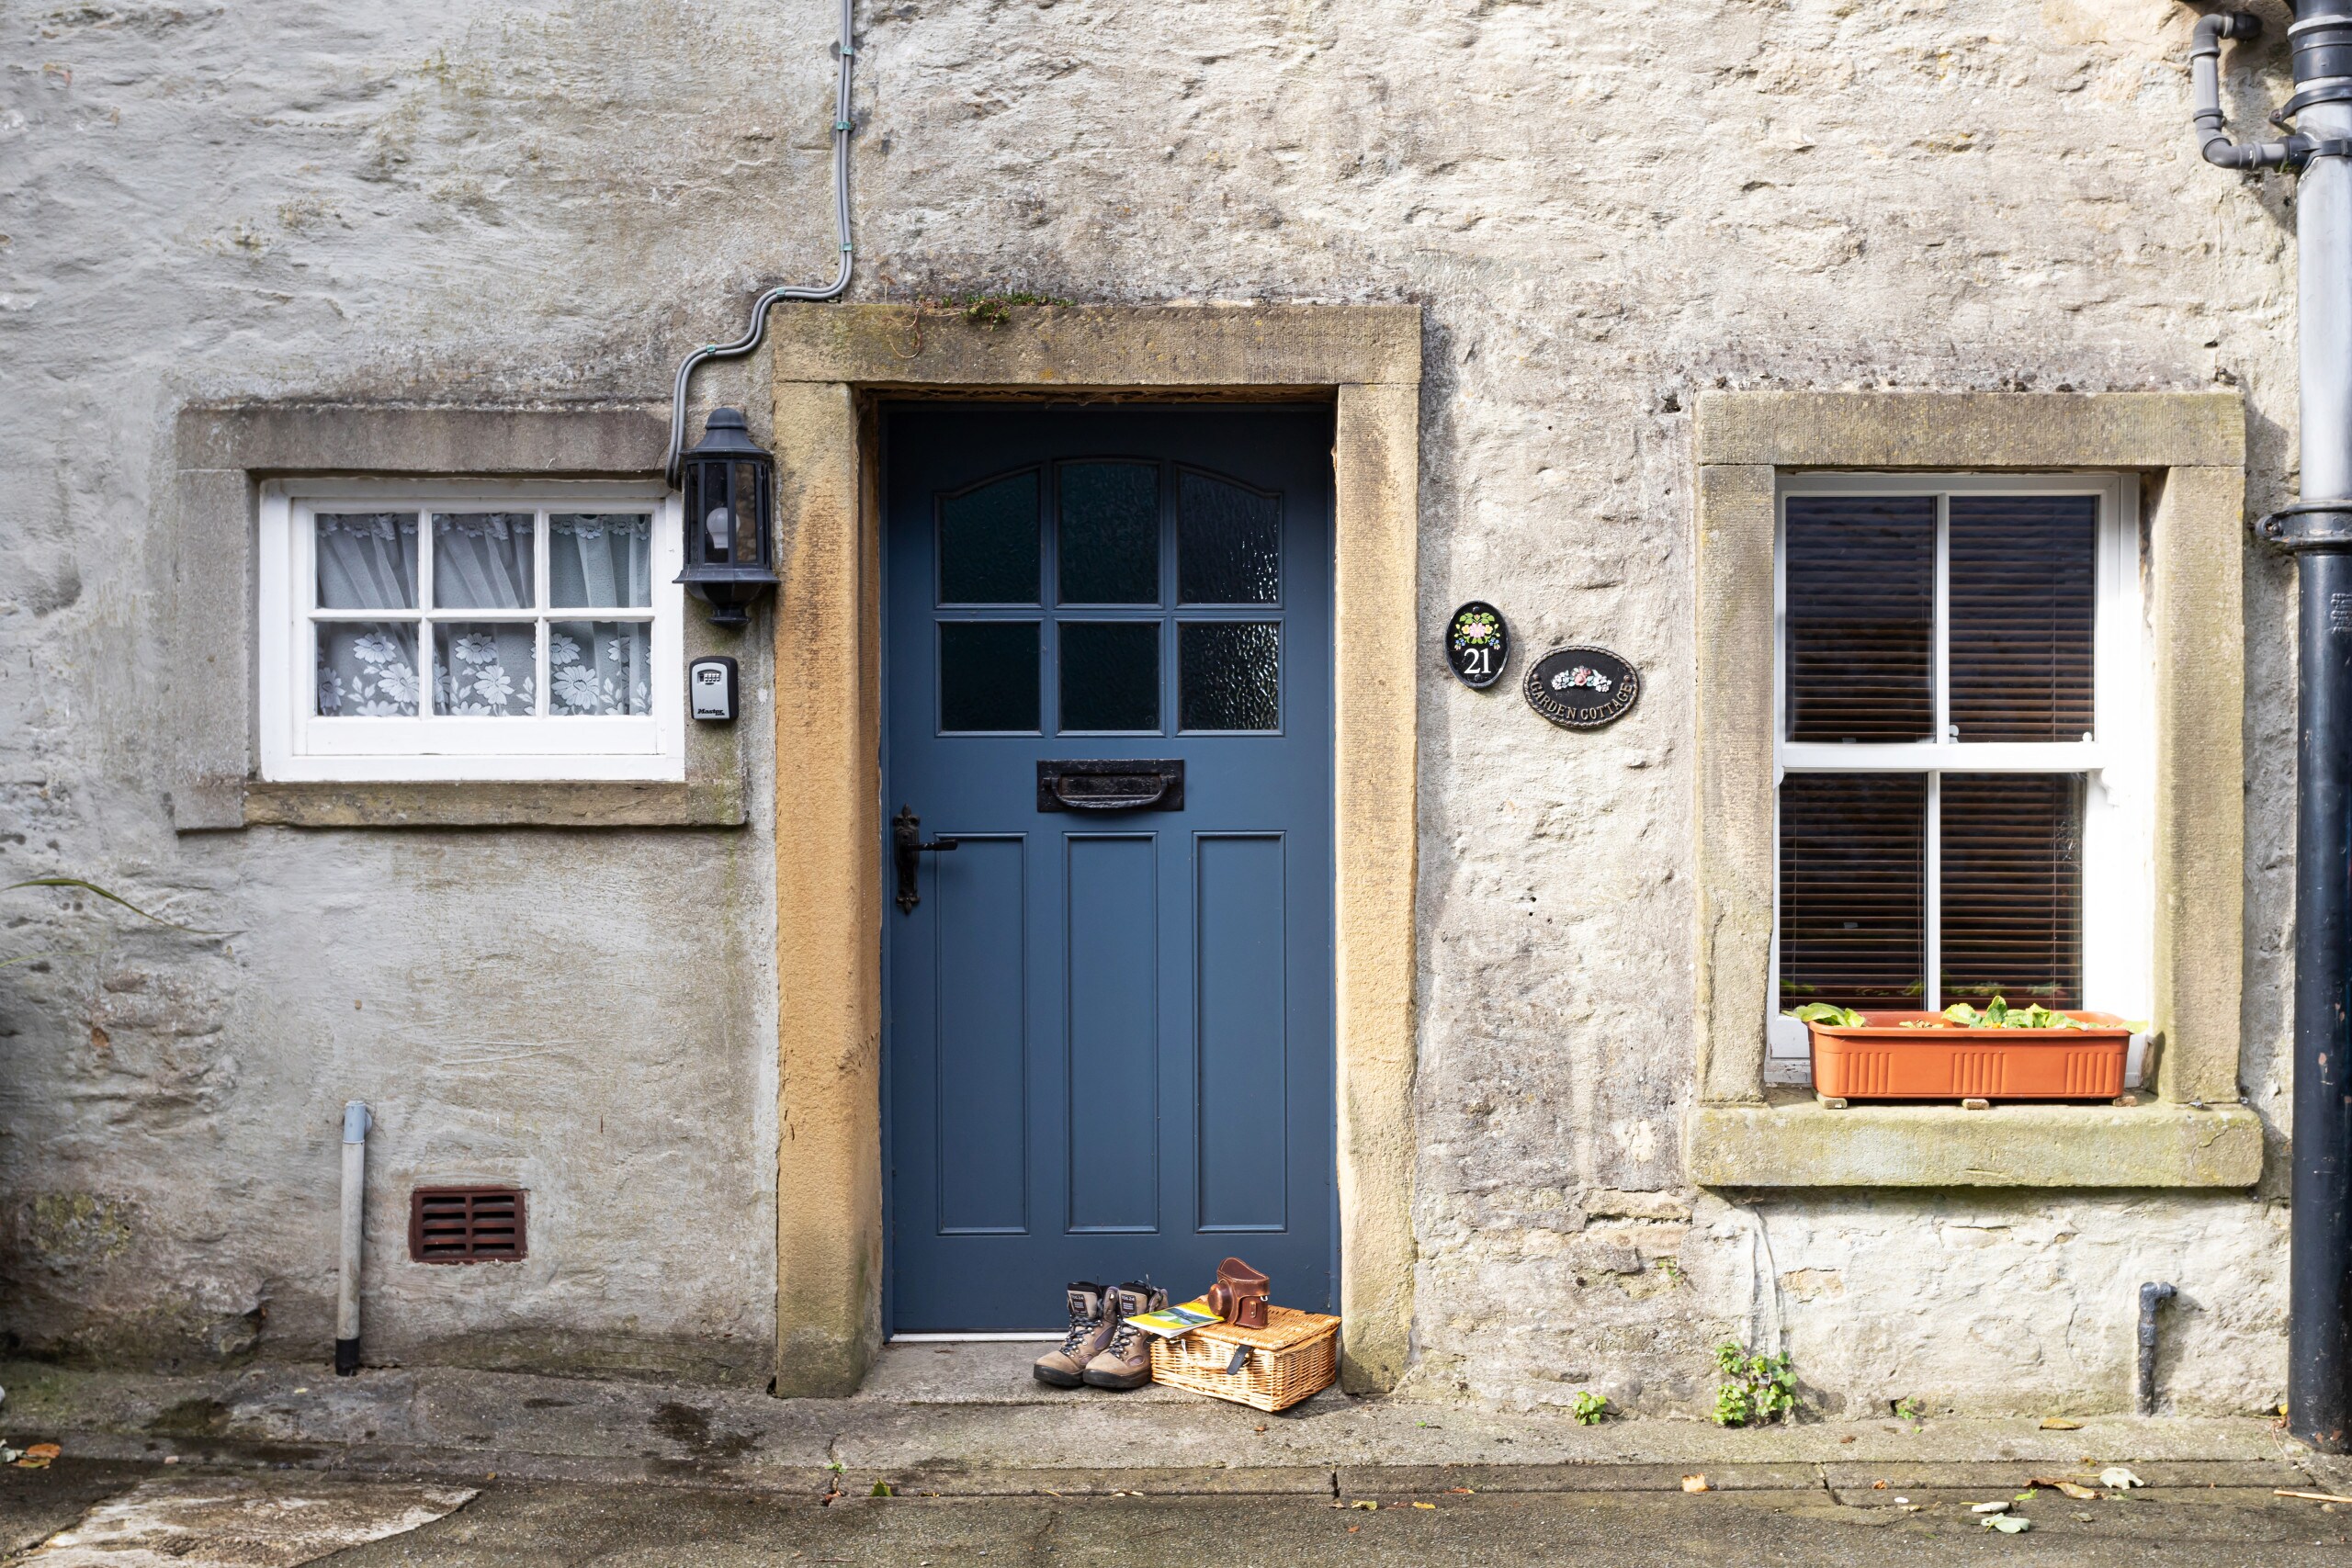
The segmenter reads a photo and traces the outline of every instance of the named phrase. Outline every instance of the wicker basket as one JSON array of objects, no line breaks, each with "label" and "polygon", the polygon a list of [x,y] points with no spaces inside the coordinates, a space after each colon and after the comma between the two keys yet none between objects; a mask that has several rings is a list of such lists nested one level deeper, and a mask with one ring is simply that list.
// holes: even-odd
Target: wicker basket
[{"label": "wicker basket", "polygon": [[[1177,1339],[1155,1338],[1150,1346],[1153,1381],[1272,1412],[1298,1404],[1333,1383],[1337,1374],[1340,1318],[1272,1306],[1265,1329],[1247,1329],[1222,1323],[1203,1327]],[[1227,1372],[1236,1347],[1249,1348],[1241,1368]]]}]

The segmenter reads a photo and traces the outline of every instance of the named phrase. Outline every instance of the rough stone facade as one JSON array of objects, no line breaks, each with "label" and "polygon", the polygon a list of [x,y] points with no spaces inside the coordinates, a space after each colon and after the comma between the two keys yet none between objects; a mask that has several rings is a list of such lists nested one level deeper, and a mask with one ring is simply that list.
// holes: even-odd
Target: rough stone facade
[{"label": "rough stone facade", "polygon": [[[2181,1285],[2164,1376],[2168,1407],[2207,1414],[2270,1406],[2284,1383],[2283,1161],[2293,771],[2291,568],[2247,558],[2246,864],[2245,946],[2244,1089],[2273,1131],[2266,1187],[2245,1194],[1825,1193],[1736,1201],[1688,1187],[1678,1130],[1690,1098],[1690,406],[1705,388],[2245,389],[2253,504],[2290,492],[2294,439],[2291,186],[2201,166],[2188,138],[2185,8],[2154,0],[1566,4],[915,0],[860,10],[854,299],[1025,290],[1077,301],[1414,300],[1426,310],[1420,552],[1425,628],[1471,596],[1503,605],[1521,646],[1607,640],[1651,673],[1637,716],[1599,735],[1568,735],[1426,664],[1421,694],[1417,1389],[1545,1404],[1589,1386],[1646,1413],[1703,1409],[1714,1342],[1785,1340],[1816,1404],[1858,1414],[1901,1396],[1978,1411],[2120,1407],[2129,1398],[2132,1290],[2146,1278]],[[165,930],[48,889],[6,895],[6,952],[51,954],[0,971],[0,1327],[28,1350],[104,1361],[316,1354],[332,1313],[335,1113],[346,1097],[379,1103],[377,1238],[413,1179],[517,1179],[533,1191],[534,1254],[520,1269],[379,1269],[368,1301],[370,1346],[382,1356],[763,1381],[775,1338],[775,998],[767,790],[743,829],[175,830],[169,805],[174,426],[191,404],[291,399],[545,406],[659,398],[682,351],[734,332],[756,286],[828,274],[829,7],[625,3],[349,9],[96,1],[0,9],[0,876],[87,875],[194,931]],[[2284,96],[2283,13],[2224,80],[2243,119]],[[707,401],[763,385],[758,363],[708,373]]]}]

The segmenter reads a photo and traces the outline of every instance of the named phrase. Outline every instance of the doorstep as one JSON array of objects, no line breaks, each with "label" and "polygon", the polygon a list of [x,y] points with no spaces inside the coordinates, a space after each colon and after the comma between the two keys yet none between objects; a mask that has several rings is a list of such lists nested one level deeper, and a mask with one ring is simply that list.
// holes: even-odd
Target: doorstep
[{"label": "doorstep", "polygon": [[21,1363],[1,1368],[0,1430],[12,1441],[59,1440],[73,1458],[464,1477],[673,1484],[864,1496],[880,1481],[903,1495],[1099,1495],[1112,1493],[1340,1495],[1444,1491],[1677,1490],[1695,1472],[1719,1490],[1869,1489],[1873,1478],[1902,1486],[2005,1484],[2092,1461],[2131,1462],[2151,1483],[2193,1487],[2310,1486],[2320,1472],[2310,1457],[2261,1419],[2086,1418],[2079,1429],[2045,1433],[2031,1417],[1824,1422],[1739,1432],[1690,1420],[1625,1419],[1583,1428],[1558,1413],[1512,1413],[1408,1399],[1356,1400],[1332,1390],[1277,1416],[1161,1389],[1130,1394],[1023,1388],[1018,1376],[1036,1346],[890,1346],[864,1392],[851,1399],[779,1401],[752,1391],[430,1368],[371,1370],[340,1380],[326,1368],[273,1365],[189,1377],[74,1371]]}]

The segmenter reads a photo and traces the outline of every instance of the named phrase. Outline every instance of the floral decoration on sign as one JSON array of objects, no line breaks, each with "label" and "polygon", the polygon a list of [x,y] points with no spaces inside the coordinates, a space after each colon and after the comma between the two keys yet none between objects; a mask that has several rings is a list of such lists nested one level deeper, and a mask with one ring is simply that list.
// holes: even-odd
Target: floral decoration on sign
[{"label": "floral decoration on sign", "polygon": [[1596,728],[1614,721],[1633,707],[1640,695],[1640,673],[1620,656],[1605,649],[1585,646],[1556,649],[1529,665],[1522,692],[1530,706],[1549,721],[1569,728]]},{"label": "floral decoration on sign", "polygon": [[1445,649],[1449,665],[1457,677],[1474,689],[1483,689],[1500,678],[1509,651],[1509,633],[1500,613],[1489,604],[1473,600],[1458,608],[1448,623]]}]

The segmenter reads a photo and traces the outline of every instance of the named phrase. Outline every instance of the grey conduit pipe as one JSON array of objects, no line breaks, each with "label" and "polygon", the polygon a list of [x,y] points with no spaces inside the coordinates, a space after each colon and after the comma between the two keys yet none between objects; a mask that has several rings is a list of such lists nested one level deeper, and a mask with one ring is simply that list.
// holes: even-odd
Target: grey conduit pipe
[{"label": "grey conduit pipe", "polygon": [[2302,498],[2259,521],[2259,535],[2297,558],[2299,637],[2295,992],[2291,1142],[2289,1431],[2320,1452],[2343,1453],[2352,1442],[2352,0],[2296,0],[2289,36],[2295,92],[2271,120],[2298,127],[2284,141],[2239,147],[2223,135],[2218,81],[2220,39],[2257,38],[2261,24],[2249,14],[2207,17],[2197,25],[2191,65],[2196,131],[2206,160],[2232,169],[2281,169],[2297,174],[2301,464]]},{"label": "grey conduit pipe", "polygon": [[849,178],[849,141],[852,131],[852,71],[854,55],[853,0],[840,0],[836,111],[833,127],[832,186],[839,262],[832,282],[822,286],[785,286],[770,289],[755,301],[746,332],[731,344],[704,345],[688,355],[676,371],[665,477],[672,489],[678,486],[685,435],[689,387],[694,371],[707,360],[741,357],[755,351],[763,337],[768,313],[774,305],[786,300],[821,301],[837,298],[846,290],[853,275]]},{"label": "grey conduit pipe", "polygon": [[372,1120],[368,1105],[356,1100],[347,1102],[344,1110],[338,1284],[334,1363],[337,1375],[354,1375],[360,1365],[360,1293],[363,1255],[365,1189],[365,1140]]}]

